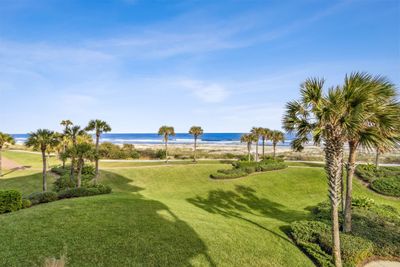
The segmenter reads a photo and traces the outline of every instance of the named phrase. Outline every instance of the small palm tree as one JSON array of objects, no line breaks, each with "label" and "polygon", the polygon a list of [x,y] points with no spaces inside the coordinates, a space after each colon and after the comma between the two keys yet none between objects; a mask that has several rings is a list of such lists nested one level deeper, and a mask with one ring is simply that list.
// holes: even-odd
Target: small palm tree
[{"label": "small palm tree", "polygon": [[271,131],[270,136],[272,142],[273,148],[273,156],[275,159],[276,155],[276,147],[279,142],[284,142],[284,133],[280,131],[276,130],[272,130],[274,131]]},{"label": "small palm tree", "polygon": [[251,149],[252,143],[258,141],[257,137],[250,133],[248,134],[243,134],[240,139],[241,143],[246,143],[247,146],[248,158],[249,163],[251,160]]},{"label": "small palm tree", "polygon": [[2,175],[2,150],[4,146],[11,144],[15,144],[15,140],[11,135],[4,133],[0,132],[0,178]]},{"label": "small palm tree", "polygon": [[271,136],[271,130],[267,128],[263,128],[261,133],[262,143],[262,157],[265,158],[265,144],[267,140],[270,140]]},{"label": "small palm tree", "polygon": [[[76,125],[75,126],[69,127],[68,127],[64,133],[69,138],[70,138],[72,145],[72,147],[76,147],[77,143],[78,136],[80,136],[86,134],[86,133],[80,126]],[[74,179],[75,165],[76,164],[74,155],[72,153],[71,160],[71,164],[70,177],[71,181]]]},{"label": "small palm tree", "polygon": [[62,153],[60,154],[62,162],[62,166],[64,170],[65,168],[66,158],[65,156],[66,150],[69,144],[69,139],[67,135],[65,134],[68,131],[69,127],[73,125],[72,121],[70,120],[62,120],[60,124],[62,126],[64,126],[63,132],[65,133],[63,134],[60,135],[60,140],[62,147]]},{"label": "small palm tree", "polygon": [[99,159],[98,155],[99,151],[99,142],[101,134],[104,133],[110,132],[112,130],[108,123],[104,121],[100,120],[96,119],[98,120],[91,120],[88,124],[88,126],[84,129],[87,131],[95,131],[96,138],[96,142],[95,149],[96,153],[95,164],[96,174],[94,182],[97,183],[97,182],[99,175]]},{"label": "small palm tree", "polygon": [[81,187],[81,183],[82,171],[85,161],[86,160],[92,160],[97,157],[95,157],[95,149],[94,151],[93,146],[91,143],[83,142],[81,143],[77,143],[77,145],[73,147],[72,146],[68,152],[68,154],[72,157],[73,157],[77,159],[77,181],[76,185],[78,188]]},{"label": "small palm tree", "polygon": [[163,140],[165,144],[166,162],[167,164],[168,160],[168,144],[169,136],[175,136],[175,134],[174,127],[164,125],[159,128],[158,135],[163,136]]},{"label": "small palm tree", "polygon": [[202,135],[203,133],[203,129],[199,126],[192,126],[189,131],[189,134],[193,135],[194,139],[194,149],[193,158],[194,162],[196,162],[196,158],[197,142],[198,137]]},{"label": "small palm tree", "polygon": [[260,137],[262,137],[264,130],[264,128],[258,127],[253,127],[251,130],[251,134],[253,134],[253,135],[256,140],[255,142],[256,146],[256,155],[255,159],[257,163],[259,160],[258,145]]},{"label": "small palm tree", "polygon": [[46,152],[48,148],[54,147],[58,145],[59,141],[55,133],[55,132],[45,129],[40,129],[35,132],[31,132],[25,144],[28,147],[32,147],[37,150],[40,150],[42,154],[43,168],[42,174],[43,176],[43,191],[47,191],[47,167]]}]

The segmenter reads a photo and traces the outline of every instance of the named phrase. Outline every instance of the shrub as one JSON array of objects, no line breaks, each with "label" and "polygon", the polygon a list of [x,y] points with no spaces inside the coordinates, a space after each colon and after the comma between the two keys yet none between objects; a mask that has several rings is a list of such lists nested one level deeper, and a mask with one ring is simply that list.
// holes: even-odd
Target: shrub
[{"label": "shrub", "polygon": [[166,157],[166,151],[162,149],[160,149],[156,151],[155,156],[157,159],[165,159]]},{"label": "shrub", "polygon": [[357,198],[353,198],[352,201],[352,206],[357,207],[368,208],[372,206],[375,203],[374,200],[366,197],[361,197]]},{"label": "shrub", "polygon": [[388,177],[390,178],[385,178],[374,180],[371,184],[371,188],[379,193],[390,196],[400,197],[400,178],[394,177]]},{"label": "shrub", "polygon": [[31,207],[32,205],[31,201],[28,199],[22,199],[22,207],[23,209]]},{"label": "shrub", "polygon": [[92,196],[102,194],[106,194],[111,193],[112,189],[108,186],[100,184],[88,187],[72,188],[65,190],[59,193],[58,197],[60,198],[58,199],[71,198],[77,197]]},{"label": "shrub", "polygon": [[50,170],[53,172],[61,176],[66,174],[69,173],[70,168],[63,168],[59,166],[58,167],[54,167]]},{"label": "shrub", "polygon": [[225,170],[218,170],[217,173],[211,174],[210,177],[214,179],[231,179],[236,178],[243,177],[248,175],[248,173],[240,169],[227,169],[229,170],[223,169]]},{"label": "shrub", "polygon": [[[54,181],[53,186],[53,190],[57,192],[63,191],[63,190],[76,187],[76,182],[75,180],[71,181],[69,173],[60,177]],[[81,185],[82,187],[86,187],[90,185],[94,177],[94,174],[92,174],[92,167],[93,166],[89,165],[90,167],[85,170],[86,173],[91,173],[89,174],[82,174],[81,179]]]},{"label": "shrub", "polygon": [[8,212],[16,211],[22,208],[22,195],[19,191],[13,190],[6,190],[4,191],[0,191],[0,214]]},{"label": "shrub", "polygon": [[99,147],[99,156],[100,158],[113,159],[124,159],[133,158],[135,159],[140,157],[139,153],[132,144],[123,144],[123,146],[122,147],[118,145],[108,142],[103,142]]},{"label": "shrub", "polygon": [[[331,254],[332,250],[332,239],[330,227],[329,225],[318,221],[299,221],[291,224],[291,234],[296,243],[303,249],[321,266],[333,266]],[[341,248],[342,258],[346,266],[355,266],[369,257],[373,254],[373,246],[372,242],[364,238],[347,234],[340,234],[341,244]]]},{"label": "shrub", "polygon": [[54,201],[58,199],[58,197],[57,193],[49,191],[45,192],[39,192],[33,193],[28,196],[28,198],[31,202],[33,206],[34,205],[42,203],[46,203]]}]

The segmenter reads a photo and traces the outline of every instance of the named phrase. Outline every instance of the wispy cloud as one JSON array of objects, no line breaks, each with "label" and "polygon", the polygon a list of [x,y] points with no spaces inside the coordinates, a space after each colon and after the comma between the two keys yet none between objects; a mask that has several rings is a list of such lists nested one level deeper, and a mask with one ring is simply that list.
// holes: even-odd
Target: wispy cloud
[{"label": "wispy cloud", "polygon": [[185,79],[177,83],[185,88],[191,91],[191,93],[199,99],[205,102],[210,103],[218,103],[223,101],[229,96],[230,92],[223,86],[219,84],[215,83],[209,83],[202,81]]}]

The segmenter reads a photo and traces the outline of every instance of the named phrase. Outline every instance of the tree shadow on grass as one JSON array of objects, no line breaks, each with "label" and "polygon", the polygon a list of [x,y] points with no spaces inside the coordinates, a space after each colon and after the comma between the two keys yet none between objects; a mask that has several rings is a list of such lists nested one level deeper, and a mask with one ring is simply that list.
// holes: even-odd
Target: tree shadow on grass
[{"label": "tree shadow on grass", "polygon": [[286,223],[290,223],[296,220],[307,218],[307,213],[289,209],[283,205],[272,201],[268,199],[258,197],[255,190],[250,187],[237,185],[234,191],[214,190],[209,192],[208,197],[202,197],[198,196],[194,198],[187,199],[188,202],[211,213],[218,214],[227,217],[233,217],[238,218],[252,224],[273,234],[287,241],[292,242],[284,236],[280,235],[252,220],[245,217],[245,214],[250,214],[256,216],[269,217]]},{"label": "tree shadow on grass", "polygon": [[[56,257],[66,249],[67,253],[68,265],[75,266],[190,266],[194,264],[206,266],[216,266],[207,251],[207,247],[192,227],[178,217],[162,202],[145,198],[139,193],[143,188],[134,185],[132,180],[118,174],[109,172],[103,172],[102,182],[107,183],[121,192],[97,196],[62,200],[35,206],[31,208],[7,214],[7,216],[0,215],[0,261],[0,266],[41,266],[46,257]],[[24,251],[23,255],[15,251]],[[25,179],[18,177],[14,179]]]}]

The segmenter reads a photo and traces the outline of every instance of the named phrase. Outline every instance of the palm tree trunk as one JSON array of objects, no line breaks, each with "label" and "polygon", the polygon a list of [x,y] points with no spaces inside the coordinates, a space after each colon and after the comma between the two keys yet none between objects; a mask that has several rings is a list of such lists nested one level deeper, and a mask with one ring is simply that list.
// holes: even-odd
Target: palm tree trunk
[{"label": "palm tree trunk", "polygon": [[340,246],[339,225],[339,215],[338,217],[340,186],[340,179],[341,167],[343,151],[343,142],[339,141],[341,137],[336,138],[334,137],[330,140],[328,139],[325,143],[325,154],[326,164],[325,168],[327,173],[328,179],[329,190],[329,195],[331,207],[332,233],[332,254],[335,266],[340,267],[342,266]]},{"label": "palm tree trunk", "polygon": [[263,138],[262,141],[262,154],[264,160],[265,157],[265,138]]},{"label": "palm tree trunk", "polygon": [[258,139],[256,142],[256,156],[255,159],[257,163],[258,161]]},{"label": "palm tree trunk", "polygon": [[355,142],[349,142],[349,156],[347,166],[346,193],[345,214],[344,228],[344,232],[351,232],[352,214],[352,183],[354,175],[355,169],[356,151],[357,147],[357,143]]},{"label": "palm tree trunk", "polygon": [[98,184],[97,183],[99,176],[99,157],[98,159],[99,141],[100,135],[98,134],[96,134],[96,145],[95,149],[96,153],[95,162],[95,170],[96,168],[95,175],[94,184]]},{"label": "palm tree trunk", "polygon": [[63,152],[62,161],[62,168],[65,169],[65,161],[66,163],[65,155],[64,155],[66,151],[66,146],[64,142],[63,147],[63,149],[62,154]]},{"label": "palm tree trunk", "polygon": [[376,150],[375,165],[376,169],[379,169],[379,160],[380,152],[378,147]]},{"label": "palm tree trunk", "polygon": [[0,177],[2,177],[2,147],[0,147]]},{"label": "palm tree trunk", "polygon": [[79,159],[78,162],[78,167],[77,182],[77,187],[80,188],[81,186],[81,179],[83,164],[83,159]]},{"label": "palm tree trunk", "polygon": [[42,150],[42,155],[43,169],[42,173],[43,179],[43,191],[47,191],[47,166],[46,151],[44,150]]},{"label": "palm tree trunk", "polygon": [[168,140],[165,140],[165,144],[166,156],[166,161],[164,162],[168,163]]},{"label": "palm tree trunk", "polygon": [[273,143],[273,157],[275,160],[276,154],[276,143]]},{"label": "palm tree trunk", "polygon": [[195,136],[194,139],[194,162],[196,162],[196,157],[197,143],[197,136]]},{"label": "palm tree trunk", "polygon": [[250,163],[251,159],[251,147],[249,143],[247,144],[248,154],[248,160]]},{"label": "palm tree trunk", "polygon": [[342,215],[344,218],[345,212],[345,199],[346,199],[345,195],[344,178],[344,171],[343,171],[345,164],[343,159],[343,155],[342,154],[342,158],[341,175],[341,209]]},{"label": "palm tree trunk", "polygon": [[70,180],[73,181],[74,181],[74,176],[75,166],[74,168],[75,164],[75,158],[73,155],[71,158],[71,165],[70,176]]}]

